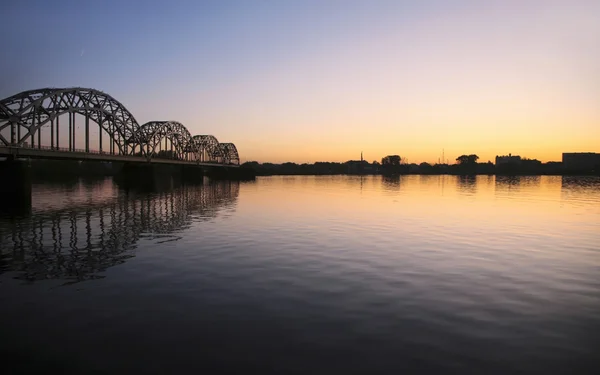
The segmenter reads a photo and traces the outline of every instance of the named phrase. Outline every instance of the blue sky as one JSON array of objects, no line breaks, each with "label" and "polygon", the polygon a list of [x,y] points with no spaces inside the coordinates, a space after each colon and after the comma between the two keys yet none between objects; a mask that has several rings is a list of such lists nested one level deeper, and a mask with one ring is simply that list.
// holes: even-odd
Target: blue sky
[{"label": "blue sky", "polygon": [[600,2],[591,0],[417,1],[110,1],[17,1],[0,4],[4,20],[0,27],[4,40],[0,68],[3,73],[0,98],[33,88],[81,86],[103,90],[122,102],[141,122],[170,119],[182,122],[194,134],[208,133],[237,144],[243,160],[282,161],[348,160],[363,151],[369,159],[379,159],[389,153],[398,153],[416,161],[435,161],[443,147],[447,154],[479,153],[483,160],[508,151],[542,159],[558,159],[561,151],[600,151]]}]

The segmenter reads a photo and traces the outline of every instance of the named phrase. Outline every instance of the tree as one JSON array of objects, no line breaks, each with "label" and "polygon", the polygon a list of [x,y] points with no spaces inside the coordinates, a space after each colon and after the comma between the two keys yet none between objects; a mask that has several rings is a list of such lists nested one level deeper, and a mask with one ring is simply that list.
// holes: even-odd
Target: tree
[{"label": "tree", "polygon": [[260,164],[256,161],[248,161],[244,163],[239,167],[246,168],[251,168],[257,170],[260,166]]},{"label": "tree", "polygon": [[469,154],[471,155],[462,155],[455,159],[461,165],[474,165],[478,162],[476,161],[480,158],[478,156],[474,154]]},{"label": "tree", "polygon": [[384,166],[399,166],[401,163],[402,158],[398,155],[389,155],[383,158],[382,159],[382,163],[380,163]]},{"label": "tree", "polygon": [[403,160],[399,155],[388,155],[382,159],[381,167],[381,171],[383,175],[390,175],[405,174],[409,172],[409,166],[401,164]]}]

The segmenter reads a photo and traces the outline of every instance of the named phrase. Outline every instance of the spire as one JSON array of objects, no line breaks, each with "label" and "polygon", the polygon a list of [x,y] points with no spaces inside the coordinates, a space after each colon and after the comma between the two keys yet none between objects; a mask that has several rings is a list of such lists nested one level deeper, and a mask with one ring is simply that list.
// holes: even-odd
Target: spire
[{"label": "spire", "polygon": [[363,160],[363,153],[361,150],[361,163]]}]

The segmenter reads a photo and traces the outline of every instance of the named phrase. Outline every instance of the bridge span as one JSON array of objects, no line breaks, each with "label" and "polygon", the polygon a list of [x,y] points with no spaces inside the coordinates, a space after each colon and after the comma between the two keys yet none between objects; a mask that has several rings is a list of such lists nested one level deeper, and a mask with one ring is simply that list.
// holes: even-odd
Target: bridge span
[{"label": "bridge span", "polygon": [[[112,155],[105,152],[92,151],[88,152],[84,150],[70,150],[62,148],[51,148],[44,146],[39,148],[23,147],[8,147],[0,145],[0,157],[6,157],[12,159],[17,159],[21,158],[34,159],[69,160],[89,161],[135,163],[144,163],[149,162],[145,157],[134,155]],[[173,159],[154,158],[149,161],[150,163],[162,164],[187,165],[211,167],[218,167],[223,166],[237,168],[239,164],[225,164],[212,161],[205,162]]]},{"label": "bridge span", "polygon": [[[138,156],[150,162],[160,159],[197,162],[226,165],[239,165],[238,149],[230,142],[220,143],[214,135],[192,135],[184,125],[176,121],[151,121],[140,125],[133,115],[118,101],[106,93],[94,89],[78,88],[47,88],[22,92],[7,98],[0,100],[0,147],[16,150],[21,149],[56,150],[73,153],[72,158],[82,158],[84,154],[111,156]],[[39,151],[36,156],[48,156],[57,155]]]},{"label": "bridge span", "polygon": [[[185,168],[186,177],[195,174],[202,176],[207,171],[224,177],[241,174],[242,170],[233,173],[239,166],[240,160],[237,148],[233,142],[219,142],[215,136],[207,134],[194,135],[182,124],[176,121],[152,121],[140,124],[126,107],[111,96],[101,91],[89,88],[47,88],[25,91],[0,100],[0,158],[7,158],[0,162],[0,193],[26,197],[31,191],[27,188],[28,168],[20,159],[50,159],[125,163],[127,172],[136,178],[149,174],[154,175],[155,169],[161,169],[160,178],[181,170],[173,167]],[[164,168],[170,165],[173,169]]]}]

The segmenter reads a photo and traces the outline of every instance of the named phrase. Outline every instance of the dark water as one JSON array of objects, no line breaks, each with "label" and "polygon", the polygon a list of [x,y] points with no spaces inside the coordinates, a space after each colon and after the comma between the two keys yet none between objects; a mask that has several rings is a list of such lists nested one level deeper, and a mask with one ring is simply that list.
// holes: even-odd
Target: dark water
[{"label": "dark water", "polygon": [[597,372],[600,355],[600,178],[523,177],[519,178],[411,176],[395,178],[341,177],[265,177],[251,183],[226,182],[153,193],[120,190],[110,179],[102,182],[34,186],[32,215],[0,218],[0,373],[128,373],[298,373],[391,374],[400,373],[573,374]]}]

